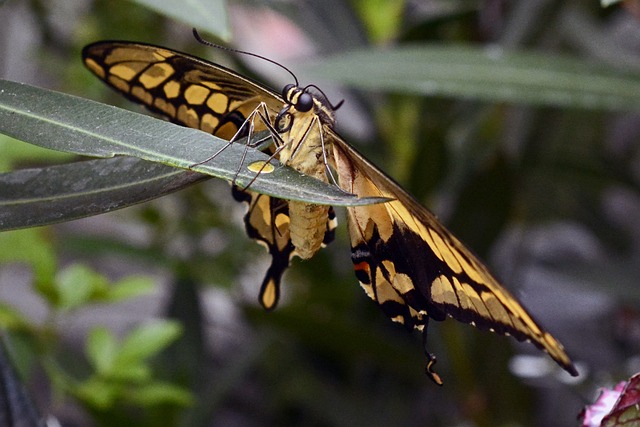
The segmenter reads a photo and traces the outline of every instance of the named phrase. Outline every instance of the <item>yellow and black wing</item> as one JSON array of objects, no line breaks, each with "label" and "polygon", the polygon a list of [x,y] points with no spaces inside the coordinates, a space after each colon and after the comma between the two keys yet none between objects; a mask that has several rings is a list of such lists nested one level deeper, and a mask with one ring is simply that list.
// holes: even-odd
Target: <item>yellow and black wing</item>
[{"label": "yellow and black wing", "polygon": [[[441,224],[434,215],[332,131],[327,130],[332,136],[335,161],[341,188],[360,197],[387,197],[396,199],[388,203],[347,208],[349,232],[352,249],[352,258],[357,278],[369,297],[376,301],[390,318],[411,328],[426,329],[428,318],[440,321],[447,317],[504,335],[510,335],[519,340],[529,340],[545,351],[559,364],[574,376],[577,371],[560,343],[537,323],[511,294],[499,284],[482,262]],[[433,379],[439,382],[437,375],[430,371]]]},{"label": "yellow and black wing", "polygon": [[[360,197],[382,197],[395,199],[388,203],[347,208],[353,262],[357,277],[366,292],[392,320],[426,332],[428,319],[443,320],[448,317],[521,340],[530,340],[574,376],[578,373],[559,342],[536,323],[519,302],[500,285],[478,258],[440,224],[435,217],[397,184],[364,158],[333,131],[333,114],[336,108],[322,97],[314,96],[316,109],[295,108],[286,100],[290,120],[309,120],[312,114],[322,126],[318,128],[333,153],[324,153],[337,170],[341,188]],[[88,68],[122,94],[177,123],[207,131],[228,139],[233,137],[260,103],[264,102],[272,119],[286,103],[280,95],[224,67],[160,47],[129,42],[100,42],[84,48],[83,57]],[[276,306],[281,278],[295,252],[289,230],[290,220],[288,202],[234,189],[235,198],[250,205],[244,222],[249,236],[266,246],[273,260],[262,285],[260,301],[268,310]],[[331,209],[327,222],[324,245],[333,238],[336,217]],[[434,381],[442,383],[431,367],[435,359],[429,354],[427,372]],[[294,88],[294,93],[311,95],[306,88]],[[284,126],[278,131],[283,137],[290,127]]]},{"label": "yellow and black wing", "polygon": [[[279,94],[229,69],[193,56],[152,45],[131,42],[103,41],[86,46],[82,52],[83,61],[89,70],[114,89],[126,97],[175,123],[205,131],[227,140],[231,139],[262,101],[274,115],[279,112],[284,102]],[[263,123],[256,121],[256,132],[266,128]]]},{"label": "yellow and black wing", "polygon": [[[234,185],[232,189],[234,198],[238,201],[247,203],[249,207],[245,220],[245,226],[247,235],[265,247],[271,256],[272,261],[261,284],[259,300],[263,307],[268,310],[275,309],[280,296],[280,285],[282,277],[296,253],[295,249],[291,241],[290,226],[289,205],[287,201],[252,192],[244,191]],[[323,246],[327,245],[334,240],[337,223],[334,210],[331,206],[328,213],[329,219],[326,225],[326,230],[324,235]]]},{"label": "yellow and black wing", "polygon": [[[260,104],[265,103],[270,113],[276,115],[284,103],[280,95],[249,79],[221,66],[186,54],[147,44],[116,41],[103,41],[86,46],[82,53],[85,65],[104,82],[126,97],[177,124],[202,130],[228,140],[235,136]],[[234,199],[248,204],[248,211],[244,219],[246,231],[250,237],[266,247],[271,257],[271,264],[262,283],[259,300],[266,309],[274,309],[279,299],[281,279],[295,253],[289,231],[288,202],[248,191],[233,186]],[[334,225],[328,226],[325,243],[332,241]],[[255,131],[267,129],[260,120],[254,121]]]}]

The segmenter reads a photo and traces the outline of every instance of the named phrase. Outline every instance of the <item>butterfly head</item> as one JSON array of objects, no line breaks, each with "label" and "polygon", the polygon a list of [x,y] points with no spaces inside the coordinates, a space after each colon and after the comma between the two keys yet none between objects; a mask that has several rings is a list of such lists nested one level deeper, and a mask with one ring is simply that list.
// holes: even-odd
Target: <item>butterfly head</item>
[{"label": "butterfly head", "polygon": [[290,130],[296,117],[302,115],[313,114],[317,116],[322,124],[331,127],[335,126],[335,111],[342,105],[342,101],[335,105],[331,104],[325,94],[315,85],[309,85],[305,87],[301,87],[295,84],[288,84],[283,88],[282,95],[285,105],[276,118],[275,124],[277,129],[281,132],[286,132]]}]

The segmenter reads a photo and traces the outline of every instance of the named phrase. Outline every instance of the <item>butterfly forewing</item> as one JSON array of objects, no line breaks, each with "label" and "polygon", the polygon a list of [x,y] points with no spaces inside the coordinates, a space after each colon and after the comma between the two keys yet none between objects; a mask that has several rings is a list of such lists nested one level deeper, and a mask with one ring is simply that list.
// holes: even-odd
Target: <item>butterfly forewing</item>
[{"label": "butterfly forewing", "polygon": [[[192,56],[156,46],[136,43],[107,41],[95,43],[84,48],[83,57],[86,66],[106,83],[133,101],[144,105],[152,111],[163,116],[176,123],[208,132],[225,139],[232,138],[262,101],[276,114],[282,107],[283,101],[279,95],[224,67]],[[264,124],[256,122],[256,131],[264,130]]]}]

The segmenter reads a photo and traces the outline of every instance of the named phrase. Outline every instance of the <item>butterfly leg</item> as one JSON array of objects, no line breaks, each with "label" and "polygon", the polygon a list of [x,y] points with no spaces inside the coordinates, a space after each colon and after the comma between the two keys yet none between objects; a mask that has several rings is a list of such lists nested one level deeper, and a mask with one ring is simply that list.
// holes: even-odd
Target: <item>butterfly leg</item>
[{"label": "butterfly leg", "polygon": [[430,379],[438,385],[442,387],[443,382],[439,375],[433,370],[434,365],[436,364],[437,360],[436,356],[428,351],[427,344],[428,318],[426,320],[422,331],[423,337],[423,348],[427,359],[427,363],[425,368],[425,372]]},{"label": "butterfly leg", "polygon": [[[254,148],[264,142],[264,138],[260,138],[256,141],[251,141],[255,132],[255,120],[260,119],[273,135],[274,131],[269,121],[269,117],[266,104],[262,102],[254,109],[239,127],[228,143],[213,154],[205,159],[190,166],[190,168],[207,163],[216,157],[234,143],[240,139],[246,136],[247,140],[246,147]],[[233,181],[234,183],[246,157],[246,149],[242,157],[240,164]]]}]

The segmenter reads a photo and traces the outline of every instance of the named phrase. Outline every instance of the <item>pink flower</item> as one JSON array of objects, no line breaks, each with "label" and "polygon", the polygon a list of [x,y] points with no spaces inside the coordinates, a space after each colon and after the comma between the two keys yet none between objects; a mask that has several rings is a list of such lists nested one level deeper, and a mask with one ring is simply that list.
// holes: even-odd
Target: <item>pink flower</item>
[{"label": "pink flower", "polygon": [[582,410],[583,422],[582,427],[609,427],[639,425],[634,423],[640,422],[640,374],[637,374],[630,378],[628,382],[622,382],[616,385],[613,390],[601,389],[600,395],[594,404],[586,407]]}]

